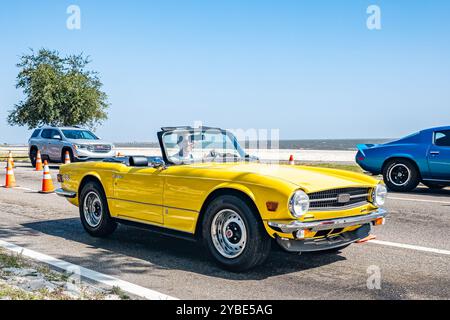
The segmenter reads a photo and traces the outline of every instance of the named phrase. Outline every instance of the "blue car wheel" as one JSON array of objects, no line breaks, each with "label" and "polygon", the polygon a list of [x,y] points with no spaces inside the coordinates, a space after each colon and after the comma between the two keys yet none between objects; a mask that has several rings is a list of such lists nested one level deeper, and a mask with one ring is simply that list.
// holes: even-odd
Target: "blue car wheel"
[{"label": "blue car wheel", "polygon": [[383,169],[383,177],[386,185],[391,191],[406,192],[411,191],[416,188],[420,181],[419,174],[418,170],[414,163],[406,159],[393,159],[386,164]]}]

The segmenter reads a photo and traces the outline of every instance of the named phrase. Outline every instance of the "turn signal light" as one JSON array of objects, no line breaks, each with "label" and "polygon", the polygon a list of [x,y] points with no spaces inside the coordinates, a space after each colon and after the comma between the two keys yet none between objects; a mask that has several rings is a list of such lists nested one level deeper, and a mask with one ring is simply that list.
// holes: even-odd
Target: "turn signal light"
[{"label": "turn signal light", "polygon": [[266,202],[266,204],[267,210],[273,212],[277,210],[278,206],[278,202]]},{"label": "turn signal light", "polygon": [[375,220],[373,224],[374,226],[378,226],[386,224],[385,223],[385,218],[379,218]]}]

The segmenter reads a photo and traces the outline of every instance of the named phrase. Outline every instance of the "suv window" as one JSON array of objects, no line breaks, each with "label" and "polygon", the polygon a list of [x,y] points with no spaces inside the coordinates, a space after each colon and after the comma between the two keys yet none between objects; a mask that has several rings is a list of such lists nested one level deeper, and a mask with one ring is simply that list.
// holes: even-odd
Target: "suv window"
[{"label": "suv window", "polygon": [[87,130],[62,130],[62,131],[64,135],[67,139],[74,139],[93,140],[98,140],[98,137],[97,137],[91,132]]},{"label": "suv window", "polygon": [[51,139],[52,135],[52,131],[54,130],[48,129],[44,129],[42,132],[41,137],[47,139]]},{"label": "suv window", "polygon": [[33,133],[31,137],[32,138],[36,138],[39,134],[41,130],[42,129],[36,129]]},{"label": "suv window", "polygon": [[435,145],[439,146],[450,147],[450,130],[446,130],[448,131],[443,131],[435,132]]}]

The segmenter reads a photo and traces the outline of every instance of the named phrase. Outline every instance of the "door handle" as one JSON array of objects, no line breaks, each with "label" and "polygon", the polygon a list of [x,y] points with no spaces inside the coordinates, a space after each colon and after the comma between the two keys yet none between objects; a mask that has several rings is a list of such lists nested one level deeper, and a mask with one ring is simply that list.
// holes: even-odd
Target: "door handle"
[{"label": "door handle", "polygon": [[441,153],[438,151],[431,151],[430,154],[433,155],[438,155]]}]

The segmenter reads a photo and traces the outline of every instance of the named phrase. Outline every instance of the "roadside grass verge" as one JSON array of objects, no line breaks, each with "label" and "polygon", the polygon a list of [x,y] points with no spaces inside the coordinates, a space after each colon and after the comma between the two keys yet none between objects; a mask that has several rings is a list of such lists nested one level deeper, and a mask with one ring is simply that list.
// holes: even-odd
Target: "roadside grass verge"
[{"label": "roadside grass verge", "polygon": [[[105,290],[79,283],[79,279],[75,280],[70,278],[74,275],[64,272],[58,272],[51,269],[46,265],[38,263],[25,258],[20,254],[12,253],[0,248],[0,300],[102,300],[111,298],[115,300],[126,300],[131,299],[119,288],[113,288],[109,290]],[[34,281],[43,281],[46,285],[40,288],[30,289],[22,286]],[[75,289],[75,295],[67,291],[68,285]]]},{"label": "roadside grass verge", "polygon": [[355,172],[359,173],[363,173],[363,171],[358,165],[354,164],[343,164],[339,163],[323,162],[299,162],[295,164],[301,165],[326,168],[337,169]]}]

